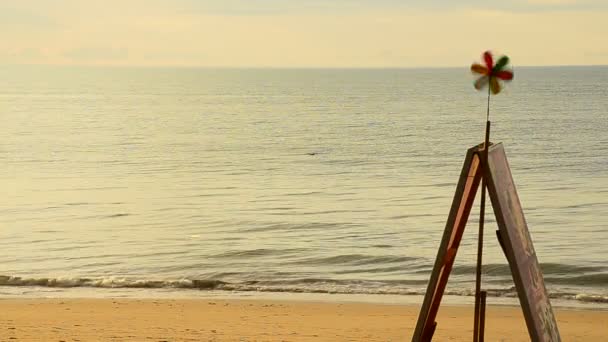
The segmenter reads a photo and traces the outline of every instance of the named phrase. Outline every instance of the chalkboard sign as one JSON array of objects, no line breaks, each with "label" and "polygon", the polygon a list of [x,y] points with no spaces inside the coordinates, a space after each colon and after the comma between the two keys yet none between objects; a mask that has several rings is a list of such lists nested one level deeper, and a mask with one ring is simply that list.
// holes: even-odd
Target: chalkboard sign
[{"label": "chalkboard sign", "polygon": [[545,286],[542,274],[523,212],[502,144],[498,144],[490,147],[486,172],[489,193],[506,256],[509,263],[530,336],[532,341],[546,341],[557,342],[561,340],[557,325]]}]

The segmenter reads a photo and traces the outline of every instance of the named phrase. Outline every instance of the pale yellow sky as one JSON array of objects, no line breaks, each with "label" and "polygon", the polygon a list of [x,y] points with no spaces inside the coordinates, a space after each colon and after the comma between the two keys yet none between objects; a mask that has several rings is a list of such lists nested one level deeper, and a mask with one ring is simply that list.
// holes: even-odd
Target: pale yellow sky
[{"label": "pale yellow sky", "polygon": [[104,1],[82,0],[3,0],[0,4],[0,64],[123,65],[153,66],[292,67],[380,67],[463,66],[478,58],[481,52],[489,48],[510,55],[515,65],[587,65],[608,64],[608,1],[528,0],[495,2],[471,0],[455,3],[447,0],[408,1],[386,0],[256,0],[110,0]]}]

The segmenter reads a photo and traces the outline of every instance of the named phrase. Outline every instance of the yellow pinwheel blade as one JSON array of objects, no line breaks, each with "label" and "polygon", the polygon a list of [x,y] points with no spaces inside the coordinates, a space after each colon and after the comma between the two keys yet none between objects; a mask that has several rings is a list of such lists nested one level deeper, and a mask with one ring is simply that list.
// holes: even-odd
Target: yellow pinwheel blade
[{"label": "yellow pinwheel blade", "polygon": [[501,91],[501,87],[497,77],[491,77],[490,82],[490,87],[492,94],[496,95],[497,94]]},{"label": "yellow pinwheel blade", "polygon": [[471,65],[471,71],[474,73],[485,75],[488,74],[488,68],[480,64],[476,63],[475,63]]}]

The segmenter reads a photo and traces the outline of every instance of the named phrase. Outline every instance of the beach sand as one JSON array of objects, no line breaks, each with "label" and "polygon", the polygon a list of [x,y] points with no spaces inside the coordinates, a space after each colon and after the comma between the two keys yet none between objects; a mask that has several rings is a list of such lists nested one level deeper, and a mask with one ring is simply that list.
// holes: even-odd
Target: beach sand
[{"label": "beach sand", "polygon": [[[376,304],[304,302],[294,301],[190,299],[163,300],[142,299],[2,299],[1,303],[0,324],[0,340],[5,341],[284,341],[409,341],[416,322],[419,308],[415,306]],[[602,311],[557,309],[556,313],[563,341],[606,341],[608,330],[608,312]],[[517,307],[491,306],[487,309],[486,341],[529,341],[521,309]],[[445,306],[440,309],[434,341],[470,341],[472,337],[472,306]]]}]

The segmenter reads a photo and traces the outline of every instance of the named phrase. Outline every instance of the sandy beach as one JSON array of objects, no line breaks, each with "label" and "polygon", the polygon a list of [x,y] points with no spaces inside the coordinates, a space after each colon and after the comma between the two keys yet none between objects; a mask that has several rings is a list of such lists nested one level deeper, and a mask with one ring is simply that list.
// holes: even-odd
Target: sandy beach
[{"label": "sandy beach", "polygon": [[[6,299],[1,301],[0,330],[4,341],[258,341],[410,341],[419,307],[381,304],[300,302],[296,301],[185,299],[174,300],[129,299]],[[601,341],[605,339],[608,313],[604,311],[557,309],[556,313],[563,341]],[[490,306],[487,311],[486,341],[529,341],[521,310],[517,307]],[[470,341],[472,328],[471,306],[447,306],[440,309],[435,341]]]}]

